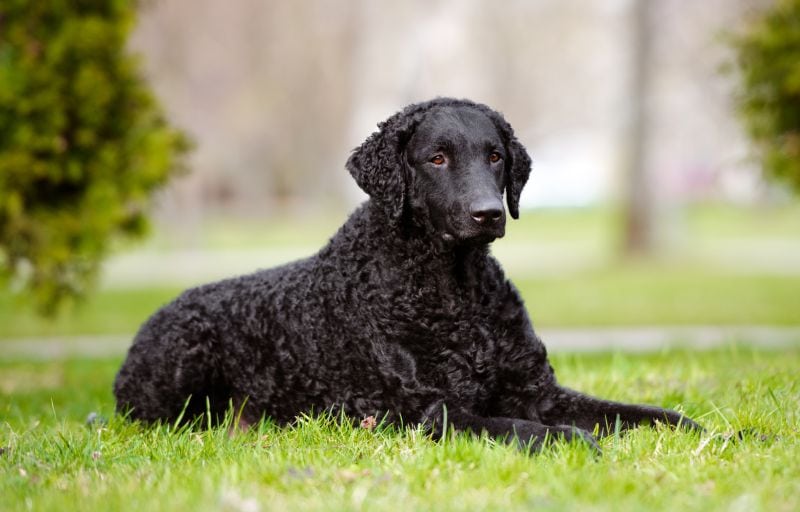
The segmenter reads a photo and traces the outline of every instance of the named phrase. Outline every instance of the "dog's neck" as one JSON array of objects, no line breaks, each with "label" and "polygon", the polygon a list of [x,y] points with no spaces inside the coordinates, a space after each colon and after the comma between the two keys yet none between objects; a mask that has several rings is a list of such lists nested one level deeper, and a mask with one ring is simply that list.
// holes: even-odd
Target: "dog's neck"
[{"label": "dog's neck", "polygon": [[393,221],[378,207],[370,201],[354,213],[353,217],[362,217],[367,234],[364,238],[371,245],[372,253],[378,255],[385,261],[412,270],[417,269],[431,276],[431,270],[443,275],[448,275],[464,285],[476,278],[476,274],[482,272],[487,264],[489,252],[489,244],[460,244],[445,240],[428,223],[411,222],[407,219]]}]

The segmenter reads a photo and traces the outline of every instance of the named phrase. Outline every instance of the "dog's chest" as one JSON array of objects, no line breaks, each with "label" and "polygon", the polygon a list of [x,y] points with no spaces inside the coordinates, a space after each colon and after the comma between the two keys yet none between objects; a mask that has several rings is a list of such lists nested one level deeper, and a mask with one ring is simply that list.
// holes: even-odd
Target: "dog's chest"
[{"label": "dog's chest", "polygon": [[495,380],[493,363],[499,346],[498,333],[492,322],[491,307],[474,291],[440,289],[433,286],[422,286],[416,290],[410,290],[402,295],[407,299],[403,307],[395,307],[385,316],[391,319],[386,326],[392,343],[404,348],[416,362],[417,378],[435,387],[450,391],[467,400],[481,400],[491,389]]}]

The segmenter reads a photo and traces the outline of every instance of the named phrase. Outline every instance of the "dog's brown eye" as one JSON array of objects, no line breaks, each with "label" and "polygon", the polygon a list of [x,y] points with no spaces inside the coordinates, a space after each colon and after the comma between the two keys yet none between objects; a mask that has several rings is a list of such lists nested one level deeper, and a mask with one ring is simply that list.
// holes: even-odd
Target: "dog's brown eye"
[{"label": "dog's brown eye", "polygon": [[436,155],[429,161],[435,165],[443,165],[445,162],[445,158],[441,155]]},{"label": "dog's brown eye", "polygon": [[490,153],[489,157],[489,161],[493,163],[500,161],[502,157],[501,156],[499,152],[495,151],[494,151]]}]

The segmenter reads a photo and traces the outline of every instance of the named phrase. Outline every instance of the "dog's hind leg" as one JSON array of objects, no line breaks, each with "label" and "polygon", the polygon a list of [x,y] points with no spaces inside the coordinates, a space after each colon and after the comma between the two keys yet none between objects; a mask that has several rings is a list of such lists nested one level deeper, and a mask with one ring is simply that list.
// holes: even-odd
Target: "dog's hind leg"
[{"label": "dog's hind leg", "polygon": [[114,389],[118,412],[128,414],[130,418],[146,421],[189,421],[210,412],[212,422],[216,424],[223,416],[228,406],[229,394],[224,380],[221,376],[211,333],[200,329],[191,330],[186,327],[165,326],[171,317],[162,310],[147,323],[138,334],[115,380]]}]

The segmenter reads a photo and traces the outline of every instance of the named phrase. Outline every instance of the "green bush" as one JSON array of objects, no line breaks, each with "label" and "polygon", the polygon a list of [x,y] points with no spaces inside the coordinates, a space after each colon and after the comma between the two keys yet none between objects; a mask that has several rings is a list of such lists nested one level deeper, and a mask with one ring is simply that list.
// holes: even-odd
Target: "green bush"
[{"label": "green bush", "polygon": [[189,143],[182,133],[170,127],[140,73],[137,60],[126,51],[126,41],[135,19],[135,2],[124,0],[2,0],[0,7],[0,280],[7,286],[18,285],[28,291],[41,311],[53,313],[64,301],[81,296],[93,285],[100,263],[115,239],[142,235],[146,227],[146,209],[150,195],[180,168]]},{"label": "green bush", "polygon": [[733,39],[737,53],[737,62],[743,86],[739,100],[740,110],[750,135],[757,145],[762,157],[765,170],[773,176],[787,183],[800,193],[800,0],[778,0],[775,4],[749,26],[745,33]]}]

